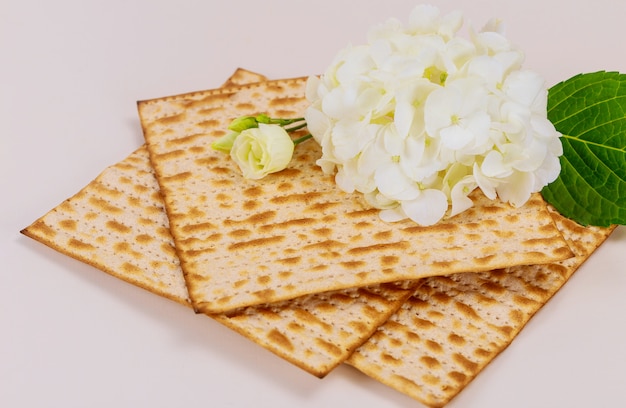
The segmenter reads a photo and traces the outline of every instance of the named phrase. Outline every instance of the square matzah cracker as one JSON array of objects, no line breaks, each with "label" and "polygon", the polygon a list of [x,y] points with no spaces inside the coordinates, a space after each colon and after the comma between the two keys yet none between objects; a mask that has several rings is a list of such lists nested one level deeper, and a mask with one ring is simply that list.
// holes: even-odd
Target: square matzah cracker
[{"label": "square matzah cracker", "polygon": [[[143,146],[121,162],[106,169],[93,181],[74,196],[65,201],[22,231],[26,235],[74,258],[92,265],[112,275],[183,304],[189,306],[188,294],[174,246],[158,185],[151,167],[147,150]],[[228,315],[213,315],[215,319],[292,363],[321,378],[339,364],[397,309],[412,292],[401,285],[389,284],[360,289],[351,289],[308,296],[281,303],[240,309]],[[230,81],[249,81],[261,76],[239,69]]]},{"label": "square matzah cracker", "polygon": [[467,273],[427,278],[400,310],[351,356],[348,363],[374,378],[432,407],[442,407],[456,395],[494,358],[507,347],[530,319],[562,286],[576,270],[609,235],[614,228],[583,227],[551,210],[555,220],[576,254],[573,258],[550,264],[521,266],[481,273]]},{"label": "square matzah cracker", "polygon": [[319,146],[312,141],[298,145],[289,168],[260,180],[245,180],[229,156],[211,149],[211,143],[226,132],[229,122],[239,116],[265,113],[273,117],[301,117],[307,105],[304,95],[305,78],[265,82],[234,88],[188,94],[139,102],[139,111],[150,155],[163,195],[172,233],[194,308],[207,313],[217,313],[257,304],[280,301],[319,292],[468,271],[484,271],[513,265],[546,263],[571,257],[571,252],[552,221],[541,197],[537,194],[523,207],[516,209],[499,201],[490,201],[480,194],[474,194],[475,208],[431,227],[420,227],[410,221],[388,224],[379,219],[377,210],[370,209],[358,194],[346,194],[340,191],[331,177],[323,175],[315,161],[321,154]]}]

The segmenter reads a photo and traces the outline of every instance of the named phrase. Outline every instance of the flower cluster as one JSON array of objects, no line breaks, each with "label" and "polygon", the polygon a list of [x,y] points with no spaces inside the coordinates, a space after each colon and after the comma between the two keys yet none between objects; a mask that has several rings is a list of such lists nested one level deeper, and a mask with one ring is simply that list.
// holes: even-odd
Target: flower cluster
[{"label": "flower cluster", "polygon": [[380,208],[382,220],[393,221],[409,218],[422,225],[433,225],[445,216],[453,216],[473,206],[468,194],[478,187],[490,199],[499,198],[516,206],[522,206],[531,195],[555,179],[560,171],[559,157],[562,153],[560,135],[547,118],[547,91],[543,79],[534,72],[522,69],[523,54],[512,46],[502,32],[500,23],[492,19],[481,32],[471,30],[467,39],[458,35],[464,19],[459,11],[442,16],[436,7],[419,5],[410,14],[408,27],[394,18],[370,30],[367,44],[345,48],[321,77],[310,77],[307,83],[307,95],[310,105],[305,114],[308,129],[322,148],[322,157],[317,161],[325,173],[335,174],[337,185],[346,192],[359,191],[373,207]]},{"label": "flower cluster", "polygon": [[231,158],[238,166],[242,172],[244,177],[250,179],[260,179],[268,175],[285,169],[291,160],[296,145],[310,138],[310,134],[294,140],[288,135],[306,126],[303,118],[288,119],[272,118],[264,114],[255,116],[244,116],[237,118],[230,123],[229,128],[231,132],[217,140],[212,145],[213,149],[230,154]]}]

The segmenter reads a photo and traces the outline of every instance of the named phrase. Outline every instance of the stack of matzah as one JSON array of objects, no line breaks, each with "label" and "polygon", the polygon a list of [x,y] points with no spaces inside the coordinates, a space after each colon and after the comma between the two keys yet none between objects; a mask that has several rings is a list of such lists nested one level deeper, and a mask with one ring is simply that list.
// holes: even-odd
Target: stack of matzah
[{"label": "stack of matzah", "polygon": [[129,282],[203,312],[319,378],[343,362],[429,406],[443,406],[508,345],[532,315],[545,304],[585,259],[606,239],[612,229],[586,228],[564,219],[547,207],[540,195],[534,195],[527,205],[517,209],[474,193],[475,208],[433,227],[419,227],[409,221],[387,225],[356,195],[343,194],[314,164],[320,148],[312,141],[299,145],[288,169],[258,181],[244,180],[228,156],[209,148],[234,117],[264,113],[279,117],[299,117],[305,107],[303,79],[271,81],[253,73],[239,69],[223,88],[139,102],[139,113],[147,143],[121,162],[104,170],[91,184],[22,231],[27,235],[57,250]]}]

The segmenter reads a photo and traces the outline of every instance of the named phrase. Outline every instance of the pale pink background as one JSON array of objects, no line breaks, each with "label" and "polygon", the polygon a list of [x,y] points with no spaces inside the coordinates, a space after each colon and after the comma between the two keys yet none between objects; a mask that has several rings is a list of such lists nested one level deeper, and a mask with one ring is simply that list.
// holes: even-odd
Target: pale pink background
[{"label": "pale pink background", "polygon": [[[104,168],[120,160],[143,143],[135,101],[218,86],[236,67],[245,67],[277,79],[321,73],[338,50],[349,43],[362,43],[369,26],[393,15],[404,19],[416,2],[396,0],[372,1],[242,1],[134,0],[69,1],[2,0],[0,10],[0,407],[33,407],[420,407],[418,403],[343,365],[321,382],[209,319],[118,280],[19,235],[18,231],[87,184]],[[626,246],[626,230],[621,226],[614,235],[531,322],[516,340],[449,407],[623,407],[626,358],[626,274],[623,257]],[[542,73],[550,85],[578,73],[604,69],[626,71],[626,2],[615,0],[449,0],[433,1],[445,11],[461,7],[477,28],[496,15],[505,21],[510,39],[527,52],[526,66]]]}]

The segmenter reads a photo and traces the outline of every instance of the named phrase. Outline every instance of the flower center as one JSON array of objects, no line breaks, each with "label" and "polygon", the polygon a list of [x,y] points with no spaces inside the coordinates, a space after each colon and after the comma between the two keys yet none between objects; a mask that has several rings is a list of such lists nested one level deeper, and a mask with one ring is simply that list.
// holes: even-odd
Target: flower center
[{"label": "flower center", "polygon": [[424,70],[423,77],[429,80],[429,81],[438,85],[445,85],[446,80],[448,76],[447,72],[441,70],[435,66],[430,66]]},{"label": "flower center", "polygon": [[391,123],[393,123],[394,119],[393,112],[390,112],[386,114],[386,115],[373,118],[370,121],[370,123],[380,125],[387,125]]}]

